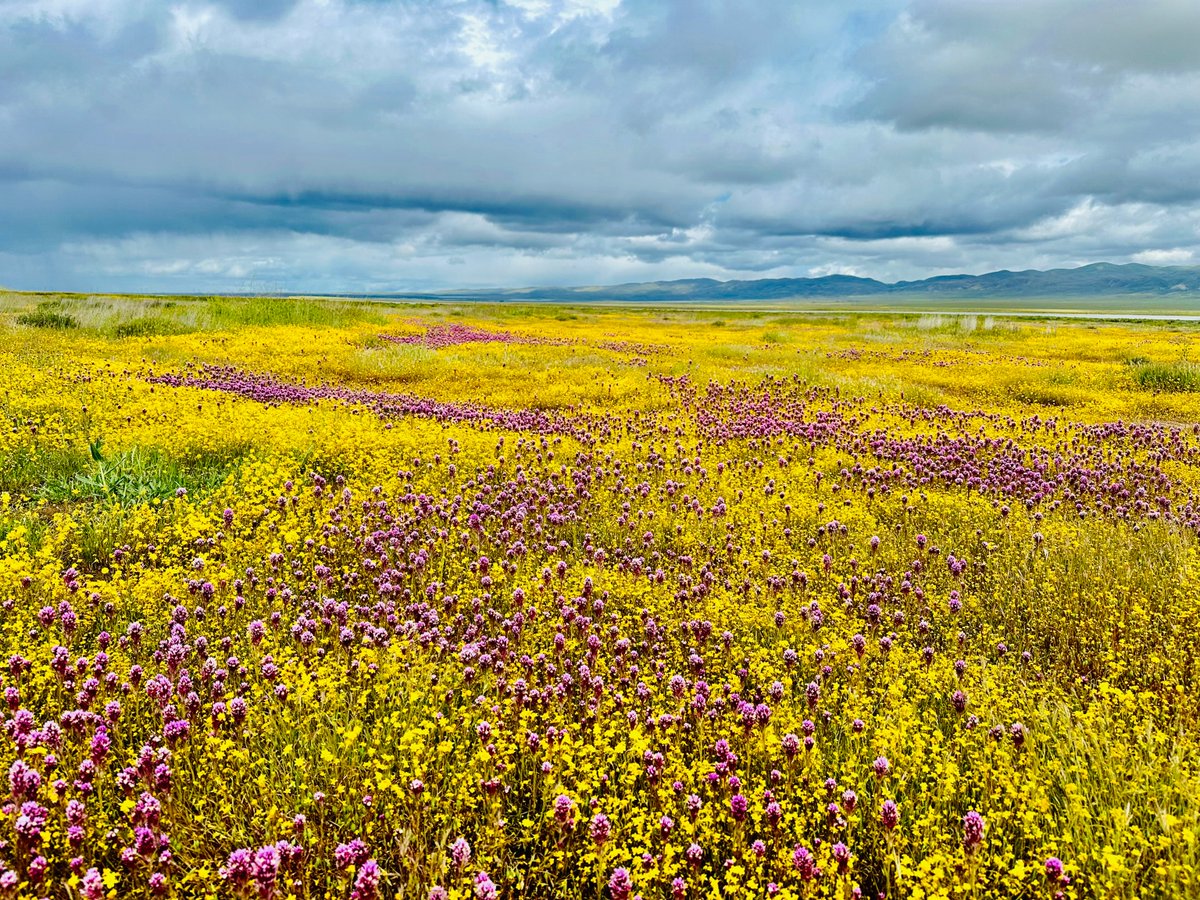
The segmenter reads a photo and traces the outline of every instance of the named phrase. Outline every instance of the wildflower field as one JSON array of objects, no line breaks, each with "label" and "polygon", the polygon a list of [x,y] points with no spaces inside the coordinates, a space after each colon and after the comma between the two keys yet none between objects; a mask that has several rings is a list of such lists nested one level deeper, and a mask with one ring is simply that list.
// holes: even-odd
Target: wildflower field
[{"label": "wildflower field", "polygon": [[1191,364],[1196,326],[773,312],[377,304],[308,300],[60,297],[0,296],[0,667],[2,678],[0,897],[489,898],[1048,898],[1200,897],[1200,435],[1200,367]]}]

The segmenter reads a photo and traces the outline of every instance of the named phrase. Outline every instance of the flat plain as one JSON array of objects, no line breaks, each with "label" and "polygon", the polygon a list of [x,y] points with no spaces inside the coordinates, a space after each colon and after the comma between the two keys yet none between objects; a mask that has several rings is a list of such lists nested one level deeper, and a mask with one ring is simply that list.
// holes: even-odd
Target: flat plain
[{"label": "flat plain", "polygon": [[5,707],[0,756],[9,794],[0,817],[0,892],[17,897],[715,897],[1187,897],[1199,891],[1200,376],[1195,323],[1022,318],[1000,304],[973,314],[374,303],[314,299],[78,297],[0,296],[0,649]]}]

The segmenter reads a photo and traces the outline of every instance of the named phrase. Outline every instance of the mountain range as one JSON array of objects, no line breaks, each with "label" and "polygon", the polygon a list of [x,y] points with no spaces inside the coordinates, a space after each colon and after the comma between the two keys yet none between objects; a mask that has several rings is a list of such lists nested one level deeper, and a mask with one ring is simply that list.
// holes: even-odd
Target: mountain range
[{"label": "mountain range", "polygon": [[464,290],[414,296],[437,298],[496,300],[654,301],[744,301],[908,295],[913,297],[964,298],[998,298],[1101,297],[1123,295],[1175,296],[1200,293],[1200,267],[1096,263],[1079,267],[1047,270],[997,271],[979,275],[958,274],[889,283],[869,278],[840,274],[812,277],[722,281],[706,278],[620,284],[607,286],[540,287]]}]

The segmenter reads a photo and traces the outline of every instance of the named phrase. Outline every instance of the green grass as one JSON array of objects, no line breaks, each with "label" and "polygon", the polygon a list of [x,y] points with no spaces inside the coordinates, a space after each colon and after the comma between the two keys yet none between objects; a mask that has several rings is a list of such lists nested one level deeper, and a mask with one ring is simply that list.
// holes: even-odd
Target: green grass
[{"label": "green grass", "polygon": [[122,338],[180,334],[198,331],[233,330],[244,327],[299,326],[318,328],[338,328],[363,323],[385,325],[395,313],[397,306],[388,303],[315,298],[245,297],[194,297],[41,295],[35,309],[29,310],[29,295],[0,293],[0,310],[14,313],[16,322],[24,326],[52,329],[75,329]]},{"label": "green grass", "polygon": [[206,303],[205,310],[213,327],[221,329],[249,326],[260,327],[279,326],[342,327],[363,322],[368,322],[383,325],[389,318],[377,304],[297,298],[223,298]]},{"label": "green grass", "polygon": [[58,513],[69,512],[78,524],[78,559],[90,570],[106,564],[114,547],[129,542],[128,528],[131,512],[143,503],[172,499],[181,487],[194,497],[215,490],[230,472],[234,462],[214,459],[188,465],[157,450],[139,448],[104,457],[101,441],[95,440],[86,449],[71,449],[47,453],[18,452],[0,459],[0,489],[20,498],[13,515],[0,518],[0,540],[6,539],[19,527],[30,546],[37,548],[54,528],[53,520]]},{"label": "green grass", "polygon": [[731,360],[736,361],[748,361],[751,356],[757,352],[758,347],[750,345],[729,343],[727,344],[715,345],[701,348],[697,355],[701,355],[708,358],[722,362]]},{"label": "green grass", "polygon": [[322,375],[332,380],[358,384],[391,386],[396,387],[446,377],[451,367],[445,356],[421,345],[401,345],[375,342],[360,349],[348,358],[328,361],[322,368]]},{"label": "green grass", "polygon": [[77,328],[79,323],[74,317],[61,311],[61,305],[52,301],[40,303],[35,310],[18,315],[16,320],[18,324],[33,327],[60,330]]},{"label": "green grass", "polygon": [[79,453],[80,464],[71,470],[61,467],[54,471],[47,471],[36,491],[36,497],[52,504],[104,501],[127,505],[174,496],[180,487],[190,492],[211,490],[223,481],[227,473],[227,467],[221,464],[188,466],[156,450],[138,448],[103,458],[98,442],[90,447],[90,459]]},{"label": "green grass", "polygon": [[[138,520],[137,512],[148,504],[170,501],[183,489],[191,501],[211,494],[236,475],[251,447],[235,445],[223,453],[210,450],[174,457],[156,448],[135,448],[106,456],[99,438],[83,447],[51,452],[20,452],[0,457],[0,491],[12,494],[13,505],[0,512],[0,542],[17,535],[35,552],[61,529],[56,518],[67,514],[74,524],[74,538],[62,546],[62,565],[82,564],[87,571],[97,571],[110,562],[113,549],[136,540],[130,530]],[[309,453],[295,452],[302,471],[323,463]],[[329,475],[348,474],[349,469]]]},{"label": "green grass", "polygon": [[1043,382],[1030,381],[1022,382],[1012,386],[1011,393],[1014,398],[1023,403],[1054,407],[1068,407],[1076,405],[1079,398],[1073,393],[1065,390],[1047,380]]},{"label": "green grass", "polygon": [[1200,391],[1200,365],[1184,360],[1172,363],[1155,363],[1147,361],[1143,362],[1138,357],[1138,362],[1133,363],[1133,377],[1136,384],[1144,390],[1173,393],[1187,393]]},{"label": "green grass", "polygon": [[30,495],[37,492],[44,483],[50,480],[68,479],[88,465],[89,453],[81,447],[52,451],[44,450],[40,451],[32,447],[19,447],[8,453],[0,456],[0,492],[6,492],[16,496]]},{"label": "green grass", "polygon": [[184,333],[191,330],[181,323],[162,316],[140,316],[133,319],[118,323],[113,330],[114,335],[119,338],[134,337],[146,337],[158,335],[170,335]]}]

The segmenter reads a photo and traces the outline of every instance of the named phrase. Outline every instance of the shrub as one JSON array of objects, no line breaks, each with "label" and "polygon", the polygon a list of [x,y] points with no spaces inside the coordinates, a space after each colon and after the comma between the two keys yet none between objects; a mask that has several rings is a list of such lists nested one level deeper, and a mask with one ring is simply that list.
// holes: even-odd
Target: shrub
[{"label": "shrub", "polygon": [[1134,380],[1142,389],[1172,393],[1187,393],[1200,391],[1200,365],[1184,360],[1172,363],[1138,362],[1134,368]]},{"label": "shrub", "polygon": [[79,323],[75,318],[68,314],[61,312],[55,305],[41,304],[34,310],[17,316],[17,322],[22,325],[33,327],[58,330],[63,330],[77,328]]},{"label": "shrub", "polygon": [[183,333],[185,329],[178,323],[159,316],[143,316],[118,324],[113,331],[117,337],[147,337],[157,335],[167,335]]}]

